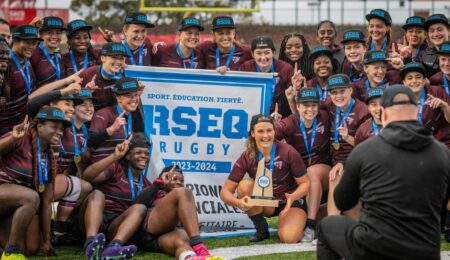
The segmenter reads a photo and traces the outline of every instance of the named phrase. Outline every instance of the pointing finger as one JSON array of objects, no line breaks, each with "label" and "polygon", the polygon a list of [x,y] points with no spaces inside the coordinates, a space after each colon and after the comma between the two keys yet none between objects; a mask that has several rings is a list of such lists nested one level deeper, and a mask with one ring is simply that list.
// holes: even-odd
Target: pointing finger
[{"label": "pointing finger", "polygon": [[28,115],[26,115],[24,119],[23,124],[26,124],[28,121]]},{"label": "pointing finger", "polygon": [[121,111],[123,112],[118,116],[118,118],[122,118],[125,114],[125,111]]},{"label": "pointing finger", "polygon": [[294,67],[294,72],[297,72],[298,70],[298,64],[296,61]]},{"label": "pointing finger", "polygon": [[133,134],[130,134],[130,135],[126,141],[127,141],[127,144],[132,140]]},{"label": "pointing finger", "polygon": [[278,113],[278,103],[275,103],[275,107],[274,112],[277,113]]}]

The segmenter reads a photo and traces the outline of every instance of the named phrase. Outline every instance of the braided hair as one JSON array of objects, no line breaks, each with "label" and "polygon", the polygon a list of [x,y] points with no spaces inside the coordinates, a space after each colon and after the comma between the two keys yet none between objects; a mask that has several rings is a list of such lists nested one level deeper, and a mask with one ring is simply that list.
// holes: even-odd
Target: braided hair
[{"label": "braided hair", "polygon": [[[11,87],[9,83],[10,82],[9,78],[10,76],[10,72],[9,74],[10,69],[8,65],[7,68],[5,72],[3,74],[3,81],[1,85],[0,83],[0,96],[3,96],[8,98],[10,97]],[[4,37],[0,36],[0,44],[5,44],[9,47],[8,43]],[[10,51],[12,51],[11,49]]]},{"label": "braided hair", "polygon": [[301,58],[297,61],[296,62],[303,76],[308,80],[312,78],[313,77],[313,73],[312,68],[311,68],[309,59],[310,49],[305,37],[302,34],[298,33],[290,33],[285,35],[281,43],[279,54],[279,60],[282,60],[289,63],[293,65],[295,64],[286,56],[285,51],[288,40],[295,37],[300,39],[301,42],[303,47],[303,54]]}]

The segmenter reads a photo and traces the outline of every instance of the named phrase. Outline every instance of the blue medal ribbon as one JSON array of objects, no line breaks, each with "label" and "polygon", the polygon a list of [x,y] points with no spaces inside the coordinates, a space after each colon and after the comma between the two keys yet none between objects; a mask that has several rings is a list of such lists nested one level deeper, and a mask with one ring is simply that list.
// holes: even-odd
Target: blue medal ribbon
[{"label": "blue medal ribbon", "polygon": [[10,53],[11,57],[19,71],[21,75],[25,82],[26,88],[28,95],[32,94],[31,93],[31,78],[29,66],[29,62],[28,58],[24,58],[25,73],[22,66],[14,52],[11,49]]},{"label": "blue medal ribbon", "polygon": [[103,69],[103,68],[102,66],[100,70],[103,75],[107,78],[111,80],[118,80],[122,78],[122,74],[119,72],[116,74],[111,74],[107,72]]},{"label": "blue medal ribbon", "polygon": [[426,95],[426,92],[424,88],[421,93],[421,96],[419,105],[418,120],[419,122],[423,123],[423,108]]},{"label": "blue medal ribbon", "polygon": [[59,64],[59,60],[58,53],[56,52],[54,53],[55,61],[53,59],[42,42],[41,42],[39,46],[39,47],[42,51],[52,67],[54,68],[56,75],[56,76],[58,80],[61,79],[61,70]]},{"label": "blue medal ribbon", "polygon": [[338,128],[344,125],[346,119],[350,113],[352,109],[354,104],[355,104],[355,100],[352,98],[349,105],[346,110],[341,120],[340,119],[340,110],[337,106],[336,109],[335,114],[334,139],[334,143],[339,143],[339,133]]},{"label": "blue medal ribbon", "polygon": [[[132,116],[130,111],[127,116],[127,127],[124,126],[126,125],[122,125],[125,138],[126,140],[132,133]],[[117,103],[116,108],[118,114],[119,116],[122,112],[122,110],[121,108]]]},{"label": "blue medal ribbon", "polygon": [[[126,41],[122,41],[123,45],[124,45],[127,52],[130,57],[129,58],[132,65],[136,65],[136,63],[132,52],[130,48],[129,47],[128,43]],[[144,49],[144,45],[142,44],[143,45],[139,46],[139,52],[138,50],[139,59],[138,64],[139,66],[143,66]]]},{"label": "blue medal ribbon", "polygon": [[[276,146],[275,142],[272,146],[270,158],[270,162],[269,167],[273,177],[274,171],[274,164],[276,152]],[[259,162],[262,158],[263,160],[263,156],[262,153],[258,151],[258,154]],[[266,174],[266,170],[265,172],[266,167],[264,167],[264,172],[263,176],[267,175]]]},{"label": "blue medal ribbon", "polygon": [[37,152],[38,176],[38,181],[40,186],[45,184],[43,183],[46,182],[48,181],[48,150],[47,153],[44,155],[46,156],[46,160],[44,166],[42,163],[41,151],[40,138],[38,137],[36,141],[37,143]]},{"label": "blue medal ribbon", "polygon": [[[77,63],[72,50],[68,52],[71,60],[72,66],[75,73],[78,72],[78,68]],[[89,63],[88,57],[88,53],[86,52],[84,59],[83,65],[83,69],[86,69],[88,67]]]},{"label": "blue medal ribbon", "polygon": [[360,80],[361,78],[361,73],[359,74],[355,74],[355,70],[356,70],[353,65],[352,63],[350,66],[350,74],[348,76],[350,77],[351,81],[352,82],[356,82]]},{"label": "blue medal ribbon", "polygon": [[[383,42],[383,44],[381,50],[386,51],[387,43],[387,39],[386,36]],[[370,50],[376,50],[375,43],[374,45],[373,41],[371,41],[370,48]]]},{"label": "blue medal ribbon", "polygon": [[[229,68],[230,65],[233,57],[234,57],[235,47],[234,43],[231,49],[225,64],[225,67]],[[220,58],[220,50],[218,46],[216,49],[216,68],[221,67]]]},{"label": "blue medal ribbon", "polygon": [[[274,79],[274,83],[272,87],[272,96],[274,96],[275,90],[277,83],[276,76]],[[275,72],[275,68],[274,66],[275,60],[272,60],[271,69],[270,68],[270,73],[274,73]],[[262,72],[260,68],[256,62],[255,61],[255,65],[257,72]]]},{"label": "blue medal ribbon", "polygon": [[[366,91],[369,91],[371,87],[369,82],[367,78],[365,82]],[[384,81],[383,81],[376,87],[384,87]]]},{"label": "blue medal ribbon", "polygon": [[317,89],[319,93],[320,101],[322,101],[326,100],[326,99],[328,95],[328,83],[325,87],[325,89],[326,90],[322,91],[322,87],[320,85],[318,81],[316,84],[316,89]]},{"label": "blue medal ribbon", "polygon": [[[177,52],[182,61],[184,68],[185,69],[186,69],[186,65],[184,61],[184,57],[179,43],[176,45],[177,51]],[[192,53],[190,59],[190,69],[195,69],[195,64],[194,60],[195,60],[194,50],[192,50]]]},{"label": "blue medal ribbon", "polygon": [[299,126],[302,133],[303,139],[307,153],[308,153],[308,159],[309,165],[311,162],[311,153],[312,155],[313,146],[316,134],[317,122],[317,118],[314,118],[313,126],[312,127],[311,140],[310,144],[308,144],[308,140],[306,128],[300,116],[299,115],[298,121],[299,119]]},{"label": "blue medal ribbon", "polygon": [[373,118],[372,119],[372,123],[374,135],[377,136],[379,134],[379,130],[378,126]]},{"label": "blue medal ribbon", "polygon": [[412,61],[415,62],[419,55],[421,50],[422,45],[420,45],[417,49],[413,57],[412,56]]},{"label": "blue medal ribbon", "polygon": [[450,95],[449,89],[449,85],[448,80],[445,74],[443,74],[443,78],[444,88],[448,96],[449,95]]},{"label": "blue medal ribbon", "polygon": [[137,195],[136,197],[136,193],[134,185],[134,178],[130,166],[128,169],[128,178],[130,185],[131,196],[131,200],[134,201],[137,196],[138,198],[143,188],[143,179],[144,175],[142,171],[140,172],[139,177],[139,181],[137,193]]},{"label": "blue medal ribbon", "polygon": [[[74,152],[75,156],[80,156],[86,150],[87,146],[88,135],[86,126],[83,123],[82,126],[83,136],[85,141],[84,142],[80,150],[78,145],[77,132],[75,127],[75,123],[72,117],[70,120],[72,124],[72,132],[74,140]],[[63,147],[62,145],[61,143],[61,147]]]}]

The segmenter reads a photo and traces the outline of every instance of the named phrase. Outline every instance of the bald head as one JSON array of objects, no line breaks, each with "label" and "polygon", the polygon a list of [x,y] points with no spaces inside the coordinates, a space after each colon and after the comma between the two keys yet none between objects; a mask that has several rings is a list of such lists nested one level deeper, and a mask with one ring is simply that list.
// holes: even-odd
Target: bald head
[{"label": "bald head", "polygon": [[410,103],[410,99],[408,95],[402,93],[398,93],[400,94],[395,95],[392,101],[396,104],[387,108],[382,108],[382,116],[383,126],[385,126],[392,122],[400,121],[404,121],[417,120],[418,110],[416,105]]}]

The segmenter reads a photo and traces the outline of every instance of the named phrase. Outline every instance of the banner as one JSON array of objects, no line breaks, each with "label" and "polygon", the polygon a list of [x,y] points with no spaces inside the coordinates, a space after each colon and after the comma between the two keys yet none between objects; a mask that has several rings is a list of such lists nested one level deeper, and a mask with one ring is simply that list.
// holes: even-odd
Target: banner
[{"label": "banner", "polygon": [[271,101],[274,78],[273,74],[265,73],[230,72],[223,76],[212,70],[191,70],[132,66],[128,66],[125,72],[125,76],[137,78],[143,82],[146,86],[141,98],[144,112],[146,133],[151,139],[153,145],[149,170],[149,177],[152,181],[161,171],[162,167],[177,164],[182,168],[184,174],[186,187],[190,188],[195,196],[200,221],[204,229],[225,230],[254,227],[248,217],[238,209],[227,205],[221,201],[220,196],[221,187],[227,178],[235,161],[245,150],[245,143],[248,136],[250,120],[253,115],[262,113],[268,114]]}]

